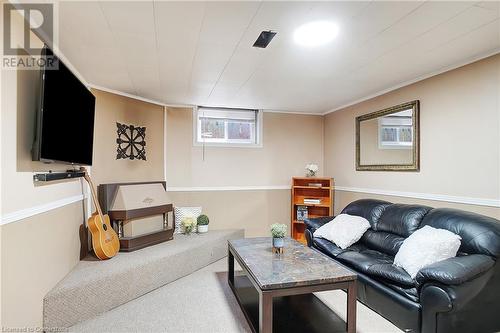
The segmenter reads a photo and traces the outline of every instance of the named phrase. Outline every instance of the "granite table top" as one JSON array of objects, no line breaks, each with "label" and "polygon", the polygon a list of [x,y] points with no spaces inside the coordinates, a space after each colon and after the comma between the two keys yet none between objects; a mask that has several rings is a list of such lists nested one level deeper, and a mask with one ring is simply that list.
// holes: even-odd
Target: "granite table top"
[{"label": "granite table top", "polygon": [[272,252],[272,237],[258,237],[256,238],[247,238],[227,241],[235,256],[239,258],[238,262],[253,276],[256,282],[262,290],[316,285],[321,284],[340,282],[351,281],[356,279],[356,273],[337,263],[328,257],[306,246],[291,238],[285,238],[284,249],[284,254],[276,254]]}]

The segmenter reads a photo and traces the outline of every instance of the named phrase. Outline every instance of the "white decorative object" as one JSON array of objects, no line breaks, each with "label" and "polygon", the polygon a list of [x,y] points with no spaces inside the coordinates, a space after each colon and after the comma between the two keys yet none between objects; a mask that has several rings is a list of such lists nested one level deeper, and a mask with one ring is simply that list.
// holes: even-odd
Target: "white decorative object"
[{"label": "white decorative object", "polygon": [[434,228],[429,226],[425,226],[417,230],[406,239],[404,241],[396,255],[394,261],[395,265],[404,268],[413,279],[417,275],[418,271],[424,267],[439,261],[455,257],[461,244],[461,237],[447,230]]},{"label": "white decorative object", "polygon": [[198,225],[197,228],[197,232],[200,233],[204,233],[208,232],[208,225]]},{"label": "white decorative object", "polygon": [[[189,217],[194,218],[195,221],[202,211],[202,207],[174,207],[175,225],[175,229],[174,233],[183,233],[184,229],[182,225],[182,220],[183,222],[184,218]],[[197,230],[193,230],[194,233]]]},{"label": "white decorative object", "polygon": [[331,221],[316,230],[313,235],[314,237],[318,237],[326,239],[334,243],[340,248],[344,249],[357,242],[370,227],[369,221],[362,217],[345,214],[340,214]]},{"label": "white decorative object", "polygon": [[318,171],[319,169],[319,168],[317,164],[310,163],[312,164],[307,164],[305,168],[307,172],[307,176],[310,177],[314,177]]}]

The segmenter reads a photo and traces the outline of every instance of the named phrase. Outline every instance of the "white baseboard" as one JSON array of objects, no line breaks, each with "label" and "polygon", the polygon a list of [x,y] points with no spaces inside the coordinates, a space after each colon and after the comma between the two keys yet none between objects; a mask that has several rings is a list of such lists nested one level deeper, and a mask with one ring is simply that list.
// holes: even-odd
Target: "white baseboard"
[{"label": "white baseboard", "polygon": [[340,191],[354,192],[390,196],[404,197],[411,198],[428,200],[437,201],[441,201],[455,203],[475,205],[484,206],[496,207],[500,207],[500,199],[474,198],[472,197],[456,196],[437,194],[426,193],[408,192],[377,189],[360,188],[339,186],[335,186],[335,190]]}]

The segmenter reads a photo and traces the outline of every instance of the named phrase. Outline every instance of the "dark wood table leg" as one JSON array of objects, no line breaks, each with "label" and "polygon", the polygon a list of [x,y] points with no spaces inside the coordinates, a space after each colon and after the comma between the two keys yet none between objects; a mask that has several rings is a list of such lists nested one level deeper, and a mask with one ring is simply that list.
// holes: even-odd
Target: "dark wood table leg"
[{"label": "dark wood table leg", "polygon": [[234,286],[234,257],[230,249],[228,247],[228,283],[233,286]]},{"label": "dark wood table leg", "polygon": [[273,303],[271,294],[267,292],[261,291],[259,294],[259,333],[272,333],[273,319]]},{"label": "dark wood table leg", "polygon": [[349,282],[347,292],[347,332],[350,333],[356,333],[356,312],[357,290],[356,281],[351,281],[353,282]]}]

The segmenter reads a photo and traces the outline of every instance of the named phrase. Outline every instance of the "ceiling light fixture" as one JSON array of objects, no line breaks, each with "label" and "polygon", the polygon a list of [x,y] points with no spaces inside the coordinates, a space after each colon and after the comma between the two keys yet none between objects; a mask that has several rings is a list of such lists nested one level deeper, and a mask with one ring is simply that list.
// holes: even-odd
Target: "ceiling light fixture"
[{"label": "ceiling light fixture", "polygon": [[333,40],[338,35],[339,29],[335,23],[326,21],[316,21],[314,22],[306,23],[296,29],[294,35],[294,39],[296,43],[302,46],[311,47],[319,46],[327,43]]}]

